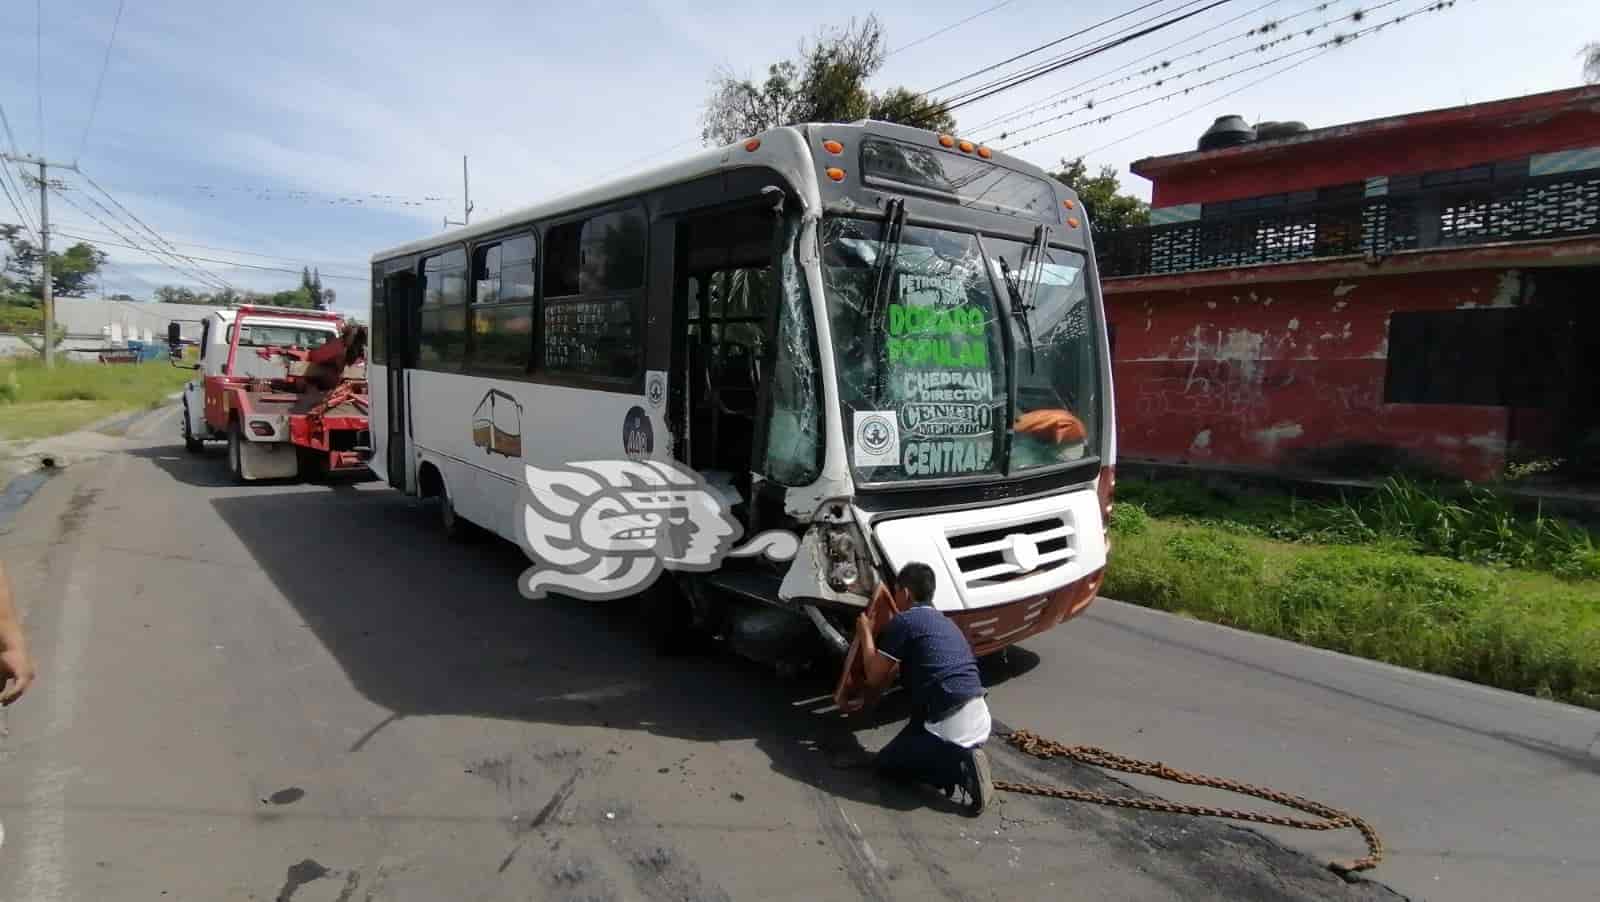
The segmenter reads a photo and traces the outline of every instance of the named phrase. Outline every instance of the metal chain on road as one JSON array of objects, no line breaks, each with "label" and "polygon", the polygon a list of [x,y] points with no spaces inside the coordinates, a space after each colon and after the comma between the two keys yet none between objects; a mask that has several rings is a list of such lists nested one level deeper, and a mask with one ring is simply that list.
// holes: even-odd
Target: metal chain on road
[{"label": "metal chain on road", "polygon": [[1121,797],[1042,784],[994,781],[994,787],[1000,790],[1138,810],[1221,818],[1318,831],[1352,828],[1359,831],[1366,843],[1369,855],[1355,860],[1330,862],[1328,868],[1342,875],[1374,868],[1382,859],[1384,852],[1382,841],[1373,827],[1360,817],[1313,800],[1233,780],[1180,771],[1162,763],[1125,757],[1093,746],[1070,746],[1020,729],[1004,736],[1019,751],[1042,759],[1063,758],[1096,767],[1251,796],[1311,814],[1323,820],[1311,820],[1253,811],[1176,803],[1157,798]]}]

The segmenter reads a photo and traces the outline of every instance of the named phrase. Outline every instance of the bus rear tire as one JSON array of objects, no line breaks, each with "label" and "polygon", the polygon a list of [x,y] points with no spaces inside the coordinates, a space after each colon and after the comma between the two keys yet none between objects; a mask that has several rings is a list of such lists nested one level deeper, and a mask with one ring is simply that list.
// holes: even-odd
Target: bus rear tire
[{"label": "bus rear tire", "polygon": [[676,575],[669,571],[661,574],[653,584],[638,596],[637,600],[652,644],[658,653],[665,656],[680,656],[704,651],[709,643],[709,635],[697,622],[696,611],[688,587],[680,584]]},{"label": "bus rear tire", "polygon": [[437,488],[434,498],[438,511],[440,531],[448,541],[456,543],[466,543],[476,539],[479,533],[476,526],[460,515],[456,509],[448,487],[442,477],[435,474],[437,481]]}]

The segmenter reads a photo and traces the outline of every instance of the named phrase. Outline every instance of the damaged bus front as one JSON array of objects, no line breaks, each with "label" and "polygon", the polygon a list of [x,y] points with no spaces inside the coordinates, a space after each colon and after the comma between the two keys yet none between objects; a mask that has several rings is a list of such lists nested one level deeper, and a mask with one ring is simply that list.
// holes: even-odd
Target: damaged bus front
[{"label": "damaged bus front", "polygon": [[1115,452],[1108,341],[1088,226],[1073,192],[1033,167],[950,137],[882,123],[805,127],[819,177],[820,210],[792,216],[780,244],[787,284],[777,293],[779,309],[763,452],[757,453],[745,522],[752,530],[784,526],[801,535],[800,552],[788,565],[728,563],[708,581],[754,595],[754,570],[781,571],[780,601],[804,622],[754,610],[720,621],[735,647],[754,657],[780,660],[806,644],[794,641],[808,627],[843,652],[855,620],[879,586],[908,562],[926,562],[939,576],[934,603],[957,623],[981,656],[1081,614],[1095,596],[1104,571]]}]

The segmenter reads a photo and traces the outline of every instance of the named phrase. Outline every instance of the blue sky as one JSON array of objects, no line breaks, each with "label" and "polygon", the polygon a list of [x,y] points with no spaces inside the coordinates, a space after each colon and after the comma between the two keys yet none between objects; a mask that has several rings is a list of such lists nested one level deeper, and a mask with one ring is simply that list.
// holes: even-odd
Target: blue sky
[{"label": "blue sky", "polygon": [[[460,218],[460,156],[469,153],[478,217],[580,187],[631,166],[664,161],[695,148],[701,104],[717,68],[754,75],[816,30],[876,11],[895,49],[1000,0],[897,0],[874,8],[836,2],[724,4],[663,0],[595,5],[496,2],[416,3],[127,0],[92,128],[83,136],[118,0],[62,0],[36,5],[8,3],[0,36],[0,98],[21,150],[79,163],[100,185],[187,255],[273,267],[319,266],[344,310],[364,308],[366,260],[373,250],[436,232],[444,215]],[[1580,80],[1579,48],[1600,35],[1591,2],[1462,0],[1452,8],[1385,29],[1239,91],[1310,53],[1021,148],[1018,154],[1044,166],[1077,155],[1124,170],[1132,159],[1188,149],[1214,116],[1236,112],[1250,119],[1299,119],[1316,126],[1573,86]],[[1092,85],[1139,71],[1119,66],[1246,12],[1250,14],[1157,57],[1172,57],[1295,13],[1275,37],[1365,8],[1365,19],[1292,42],[1097,106],[1097,112],[1115,111],[1425,5],[1427,1],[1234,0],[1183,24],[957,112],[965,131],[1003,147],[1010,143],[975,125],[1087,80]],[[873,86],[930,87],[1138,5],[1135,1],[1066,3],[1014,0],[966,25],[892,55]],[[145,298],[158,284],[196,284],[133,249],[108,246],[107,290]],[[238,287],[273,290],[294,285],[295,275],[205,261],[202,265]],[[117,241],[89,216],[52,197],[52,217],[60,231]],[[1243,40],[1173,63],[1173,74],[1250,45]],[[68,197],[104,221],[80,179],[64,173]],[[1061,45],[1063,50],[1183,2],[1171,0],[1112,27]],[[1149,84],[1147,77],[1089,93],[1100,99]],[[1085,121],[1081,112],[1022,137]],[[41,135],[36,70],[42,61],[43,114]],[[1148,197],[1147,183],[1125,175],[1126,186]],[[1066,113],[1082,101],[1032,116]],[[16,218],[0,200],[0,222]]]}]

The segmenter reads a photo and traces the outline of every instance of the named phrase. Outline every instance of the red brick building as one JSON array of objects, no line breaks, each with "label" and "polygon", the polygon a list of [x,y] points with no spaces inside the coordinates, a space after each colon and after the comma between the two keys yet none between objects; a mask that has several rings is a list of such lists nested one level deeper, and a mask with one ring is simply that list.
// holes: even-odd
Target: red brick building
[{"label": "red brick building", "polygon": [[1588,87],[1330,127],[1222,148],[1139,160],[1130,168],[1154,183],[1151,226],[1096,236],[1113,344],[1120,454],[1129,461],[1314,473],[1380,474],[1400,465],[1476,479],[1494,478],[1516,456],[1560,455],[1594,440],[1600,425],[1600,87]]}]

